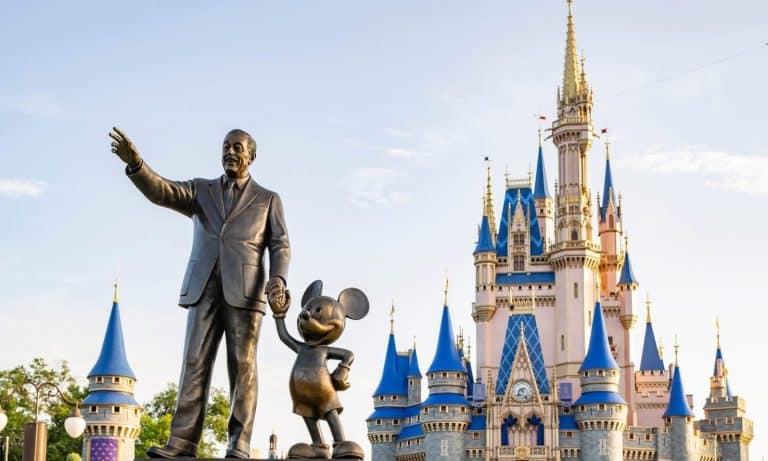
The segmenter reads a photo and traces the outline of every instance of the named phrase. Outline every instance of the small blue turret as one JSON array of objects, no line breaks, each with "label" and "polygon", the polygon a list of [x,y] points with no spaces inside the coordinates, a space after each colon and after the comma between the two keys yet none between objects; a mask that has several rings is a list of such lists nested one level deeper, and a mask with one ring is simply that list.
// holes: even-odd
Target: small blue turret
[{"label": "small blue turret", "polygon": [[623,432],[626,426],[627,416],[627,404],[618,391],[620,377],[619,368],[610,349],[601,305],[598,301],[595,306],[592,322],[592,327],[588,351],[580,369],[581,395],[574,404],[575,410],[575,420],[581,431],[581,459],[590,460],[623,461]]},{"label": "small blue turret", "polygon": [[127,360],[118,299],[118,286],[115,282],[112,307],[100,353],[96,362],[88,375],[89,391],[82,403],[83,415],[87,423],[83,438],[83,453],[82,458],[86,461],[91,461],[97,458],[101,461],[130,461],[134,459],[135,442],[140,432],[140,417],[143,409],[134,397],[135,375]]},{"label": "small blue turret", "polygon": [[646,327],[643,345],[640,367],[640,372],[654,372],[652,371],[665,372],[665,367],[659,352],[651,320],[650,311],[650,300],[646,301],[647,310],[646,311]]},{"label": "small blue turret", "polygon": [[694,437],[694,415],[688,403],[683,386],[682,376],[678,362],[678,348],[677,341],[675,341],[675,363],[670,391],[670,395],[668,404],[663,416],[668,431],[672,440],[671,452],[671,456],[672,461],[690,461],[696,459],[696,451],[693,443]]},{"label": "small blue turret", "polygon": [[406,417],[406,407],[408,403],[409,392],[408,385],[408,364],[407,357],[402,357],[396,350],[393,324],[389,335],[381,379],[373,395],[374,403],[374,412],[367,418],[368,436],[372,446],[371,456],[373,461],[388,461],[395,458],[395,440]]},{"label": "small blue turret", "polygon": [[551,199],[551,194],[550,194],[546,177],[546,172],[544,162],[542,145],[540,143],[538,148],[537,165],[535,180],[534,199]]},{"label": "small blue turret", "polygon": [[625,253],[623,266],[621,271],[618,284],[621,288],[623,284],[626,287],[635,287],[639,284],[633,272],[632,268],[629,253],[627,248],[625,251]]},{"label": "small blue turret", "polygon": [[415,343],[409,354],[409,366],[407,374],[408,398],[408,406],[419,405],[421,402],[421,391],[422,375],[420,371]]}]

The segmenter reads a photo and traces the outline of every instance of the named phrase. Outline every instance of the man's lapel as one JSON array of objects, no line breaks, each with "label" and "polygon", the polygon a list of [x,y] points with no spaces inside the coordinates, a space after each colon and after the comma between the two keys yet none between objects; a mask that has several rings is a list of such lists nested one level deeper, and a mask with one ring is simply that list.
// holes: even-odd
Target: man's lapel
[{"label": "man's lapel", "polygon": [[221,182],[221,178],[217,178],[210,181],[208,191],[213,203],[220,215],[223,221],[225,217],[223,198],[223,192]]},{"label": "man's lapel", "polygon": [[252,201],[256,198],[257,192],[257,186],[252,176],[250,177],[239,199],[232,209],[227,217],[228,222],[232,220],[240,213],[249,206]]}]

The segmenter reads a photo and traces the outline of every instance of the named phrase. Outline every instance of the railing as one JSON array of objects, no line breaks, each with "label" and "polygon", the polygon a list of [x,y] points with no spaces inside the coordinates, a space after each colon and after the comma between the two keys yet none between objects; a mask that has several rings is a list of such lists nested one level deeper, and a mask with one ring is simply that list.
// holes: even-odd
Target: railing
[{"label": "railing", "polygon": [[599,243],[594,242],[590,241],[578,240],[580,241],[564,241],[551,245],[549,249],[551,253],[562,249],[579,248],[585,247],[592,250],[596,251],[600,251],[601,248]]}]

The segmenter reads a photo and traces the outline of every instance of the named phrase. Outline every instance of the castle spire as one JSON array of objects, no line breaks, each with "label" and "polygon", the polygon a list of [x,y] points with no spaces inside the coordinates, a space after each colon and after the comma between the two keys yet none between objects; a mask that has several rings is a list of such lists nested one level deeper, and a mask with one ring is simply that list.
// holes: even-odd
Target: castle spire
[{"label": "castle spire", "polygon": [[693,413],[688,405],[683,387],[682,378],[678,361],[678,352],[679,346],[677,343],[677,339],[675,339],[675,362],[674,373],[670,390],[670,399],[663,417],[694,417]]},{"label": "castle spire", "polygon": [[402,379],[402,373],[398,373],[398,364],[397,353],[394,334],[390,333],[388,341],[384,364],[381,378],[379,384],[374,393],[374,397],[385,395],[407,395],[406,382]]},{"label": "castle spire", "polygon": [[439,371],[465,372],[466,371],[462,363],[456,346],[452,323],[448,307],[447,297],[448,289],[448,280],[446,276],[445,292],[445,302],[443,307],[440,327],[438,335],[438,342],[435,355],[432,363],[427,373],[431,373]]},{"label": "castle spire", "polygon": [[605,147],[606,153],[605,170],[604,185],[602,198],[602,202],[600,206],[600,217],[601,221],[605,219],[608,206],[612,202],[614,206],[618,206],[615,189],[613,182],[610,158],[610,142],[609,142],[606,133]]},{"label": "castle spire", "polygon": [[630,258],[628,250],[628,239],[625,235],[625,250],[624,261],[619,280],[618,284],[621,285],[623,284],[628,285],[637,285],[638,282],[633,272],[631,265]]},{"label": "castle spire", "polygon": [[602,308],[600,302],[597,302],[595,306],[592,323],[592,328],[587,353],[580,368],[581,371],[596,369],[611,369],[618,370],[619,368],[612,354],[609,343]]},{"label": "castle spire", "polygon": [[660,346],[657,345],[650,315],[651,301],[649,295],[647,295],[646,304],[646,327],[640,366],[640,371],[664,371],[665,369],[660,352]]},{"label": "castle spire", "polygon": [[486,183],[484,201],[484,216],[488,217],[489,225],[490,229],[495,229],[495,215],[493,203],[492,183],[492,179],[490,163],[489,158],[485,156],[486,166]]},{"label": "castle spire", "polygon": [[112,307],[100,354],[95,364],[88,375],[88,377],[97,376],[120,376],[137,379],[129,364],[126,355],[119,305],[117,298],[117,282],[114,285],[115,290]]},{"label": "castle spire", "polygon": [[562,90],[560,94],[560,104],[566,104],[575,100],[580,94],[583,89],[581,86],[581,75],[584,69],[579,70],[579,61],[577,51],[574,20],[572,8],[573,0],[567,0],[568,7],[567,30],[566,38],[565,61]]},{"label": "castle spire", "polygon": [[535,182],[534,199],[551,198],[546,177],[546,173],[543,156],[542,139],[542,130],[539,128],[538,133],[539,138],[538,153]]}]

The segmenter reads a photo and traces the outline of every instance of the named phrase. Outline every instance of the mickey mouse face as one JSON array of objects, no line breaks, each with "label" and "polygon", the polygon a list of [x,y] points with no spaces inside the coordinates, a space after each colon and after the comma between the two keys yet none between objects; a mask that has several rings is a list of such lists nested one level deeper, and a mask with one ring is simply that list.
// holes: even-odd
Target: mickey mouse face
[{"label": "mickey mouse face", "polygon": [[305,341],[310,345],[325,345],[330,344],[339,338],[343,331],[345,326],[345,316],[343,310],[337,301],[329,297],[323,296],[311,299],[308,303],[304,305],[298,320],[298,330]]},{"label": "mickey mouse face", "polygon": [[308,345],[324,345],[331,344],[341,336],[345,327],[345,317],[356,320],[365,316],[370,308],[366,295],[360,290],[355,288],[347,288],[340,293],[338,301],[326,296],[322,296],[322,282],[318,280],[309,285],[302,297],[302,309],[298,319],[298,329],[302,337]]}]

